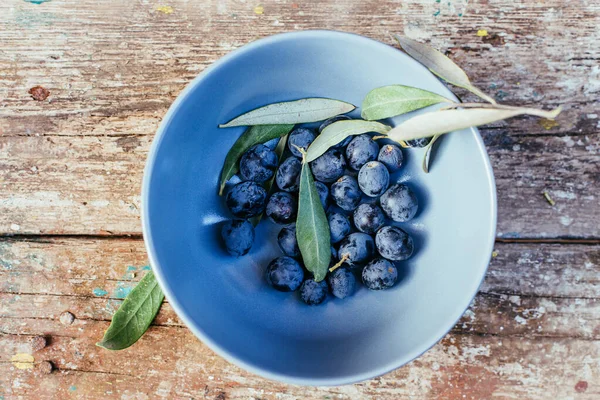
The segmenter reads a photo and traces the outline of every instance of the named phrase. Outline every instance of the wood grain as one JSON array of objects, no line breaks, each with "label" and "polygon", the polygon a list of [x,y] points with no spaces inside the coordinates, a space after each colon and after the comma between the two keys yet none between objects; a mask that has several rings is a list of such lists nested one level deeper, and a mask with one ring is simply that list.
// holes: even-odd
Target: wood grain
[{"label": "wood grain", "polygon": [[[13,137],[0,137],[0,158],[4,160],[0,167],[6,183],[0,187],[0,234],[139,234],[141,229],[140,218],[140,188],[145,158],[151,142],[151,136],[118,137],[95,136]],[[498,194],[498,238],[554,238],[559,237],[600,238],[600,212],[597,189],[600,179],[600,135],[554,136],[512,136],[501,130],[484,130],[483,134],[494,168]],[[557,203],[553,208],[541,194],[546,190]]]},{"label": "wood grain", "polygon": [[[0,237],[0,325],[0,399],[26,398],[137,399],[157,398],[256,399],[432,399],[597,399],[600,395],[600,247],[600,209],[598,205],[600,124],[597,105],[600,98],[600,3],[592,1],[530,0],[434,1],[272,0],[259,2],[208,0],[200,2],[172,0],[164,4],[153,1],[48,1],[38,4],[17,0],[0,3]],[[139,234],[140,182],[146,154],[158,124],[177,94],[201,71],[226,53],[258,38],[277,33],[305,29],[334,29],[362,34],[392,45],[391,33],[404,34],[439,47],[464,68],[475,84],[501,102],[551,108],[563,103],[565,110],[554,124],[532,118],[516,118],[481,129],[496,175],[499,203],[498,238],[503,241],[534,239],[567,244],[498,243],[486,279],[469,310],[444,340],[413,363],[383,377],[354,385],[334,388],[307,388],[266,381],[227,363],[192,336],[166,302],[148,334],[131,349],[112,354],[94,346],[122,298],[143,273],[148,261]],[[33,354],[35,369],[18,369],[10,360],[17,353]],[[48,335],[50,345],[34,354],[28,341],[35,335]],[[36,102],[28,91],[39,84],[51,92],[47,99]],[[50,360],[57,369],[48,376],[36,371],[43,360]],[[60,322],[61,313],[71,311],[76,321],[66,325]],[[541,195],[546,190],[557,203],[551,207]],[[156,10],[159,4],[172,6],[172,14]],[[470,94],[458,90],[463,101],[477,100]],[[487,36],[476,35],[485,28]]]},{"label": "wood grain", "polygon": [[[251,4],[230,1],[194,3],[172,2],[173,14],[158,13],[154,4],[109,2],[99,6],[91,0],[70,4],[54,1],[38,5],[21,2],[14,6],[0,5],[0,20],[5,27],[0,36],[7,49],[0,54],[1,135],[0,152],[3,183],[0,193],[0,234],[72,233],[77,234],[139,234],[139,198],[141,173],[151,138],[160,119],[179,91],[201,70],[227,52],[257,38],[284,31],[317,28],[349,30],[392,44],[389,33],[400,32],[448,50],[450,55],[467,70],[473,81],[500,100],[517,104],[535,103],[546,108],[564,103],[566,111],[559,119],[557,127],[541,126],[536,118],[517,118],[489,127],[483,131],[496,173],[500,203],[498,237],[599,237],[597,195],[594,190],[598,183],[598,116],[595,104],[600,95],[596,22],[600,14],[598,5],[578,1],[578,7],[566,7],[561,1],[523,2],[517,6],[507,0],[479,4],[422,2],[408,6],[391,2],[350,2],[264,3],[264,14],[256,15]],[[38,83],[51,90],[49,99],[41,102],[32,99],[27,90]],[[548,207],[540,193],[546,189],[558,202],[556,208]],[[484,27],[490,35],[480,38],[475,32]]]},{"label": "wood grain", "polygon": [[[99,353],[85,336],[55,338],[49,347],[35,354],[35,363],[45,359],[56,360],[57,369],[50,375],[39,375],[35,368],[17,371],[10,363],[0,362],[0,381],[6,398],[22,398],[74,396],[83,399],[112,398],[148,398],[247,399],[251,398],[268,399],[369,399],[374,398],[461,399],[528,399],[559,398],[596,399],[600,394],[598,386],[600,349],[600,342],[571,339],[550,339],[510,337],[450,335],[417,360],[404,367],[382,377],[358,384],[339,387],[303,387],[266,381],[229,364],[195,339],[189,331],[181,329],[152,327],[134,349],[118,353]],[[6,339],[0,338],[1,343],[10,351],[25,351],[28,345],[23,337],[21,344],[5,345]],[[106,324],[97,327],[83,326],[86,330],[107,328]]]},{"label": "wood grain", "polygon": [[[390,33],[402,33],[448,51],[467,71],[474,83],[503,102],[538,103],[547,106],[568,102],[568,110],[552,132],[597,132],[597,117],[587,117],[594,112],[593,101],[598,95],[598,39],[599,5],[595,2],[577,1],[572,5],[559,0],[513,2],[509,0],[500,0],[470,3],[462,0],[446,3],[423,1],[407,3],[363,1],[262,2],[264,14],[255,14],[253,3],[215,0],[201,2],[172,1],[173,14],[157,12],[155,3],[109,1],[100,6],[93,0],[83,0],[73,4],[55,0],[38,6],[25,3],[4,3],[1,22],[4,26],[0,38],[7,48],[0,60],[0,70],[7,85],[2,88],[3,114],[10,117],[1,127],[10,134],[112,134],[113,123],[122,127],[113,133],[131,133],[141,119],[146,134],[152,133],[155,127],[153,119],[161,116],[180,89],[209,64],[233,49],[258,38],[281,32],[309,29],[336,29],[358,33],[392,44]],[[52,92],[49,102],[33,102],[27,92],[35,84],[43,85]],[[546,132],[534,119],[524,125],[521,119],[507,123],[521,132]],[[480,28],[490,32],[485,38],[475,35]]]},{"label": "wood grain", "polygon": [[[338,396],[347,399],[411,395],[420,398],[482,398],[486,395],[538,398],[544,393],[542,387],[559,397],[576,394],[574,387],[581,380],[592,383],[600,377],[600,366],[597,362],[600,350],[600,245],[574,245],[498,243],[485,281],[473,304],[446,339],[409,366],[375,380],[347,387],[310,389],[264,381],[227,363],[195,339],[166,302],[149,332],[133,347],[122,352],[110,352],[93,346],[108,326],[112,314],[121,301],[123,291],[133,286],[143,274],[147,262],[142,240],[129,239],[44,238],[35,240],[5,239],[0,242],[0,367],[4,372],[0,378],[0,387],[11,388],[7,395],[35,396],[50,393],[40,385],[50,385],[53,394],[66,393],[75,385],[79,398],[94,398],[102,393],[117,397],[122,395],[176,398],[185,397],[216,398],[223,391],[225,398],[275,398],[278,393],[286,393],[284,398]],[[33,354],[36,363],[50,359],[58,370],[49,376],[11,367],[11,358],[18,353],[31,353],[30,338],[37,335],[49,337],[49,347]],[[67,326],[60,322],[60,316],[65,310],[75,315],[75,321]],[[591,384],[583,395],[592,398],[600,389]],[[558,382],[552,378],[557,368],[565,369]],[[561,357],[561,365],[543,360]],[[8,383],[15,381],[23,383],[16,389]]]}]

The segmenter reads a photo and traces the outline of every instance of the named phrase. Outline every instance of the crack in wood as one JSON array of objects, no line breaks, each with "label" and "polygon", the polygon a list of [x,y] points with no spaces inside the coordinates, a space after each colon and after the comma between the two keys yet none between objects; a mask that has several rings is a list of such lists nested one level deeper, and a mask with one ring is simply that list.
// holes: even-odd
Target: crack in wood
[{"label": "crack in wood", "polygon": [[[0,290],[0,295],[5,294],[23,296],[34,296],[39,297],[43,296],[67,298],[91,299],[94,300],[107,300],[122,301],[125,299],[123,297],[103,296],[90,295],[82,294],[70,294],[56,293],[42,292],[38,293],[30,292],[6,291]],[[164,303],[168,304],[168,300],[164,300]],[[131,281],[121,281],[126,282],[137,283]]]},{"label": "crack in wood", "polygon": [[[188,329],[186,325],[181,324],[171,323],[161,323],[155,321],[150,325],[159,328],[183,328]],[[111,319],[101,318],[77,317],[77,320],[85,321],[98,322],[111,322]],[[59,318],[45,317],[28,316],[26,319],[46,321],[54,321]],[[15,320],[21,320],[25,317],[7,316],[0,316],[0,320],[4,319]]]},{"label": "crack in wood", "polygon": [[600,342],[600,338],[592,338],[583,336],[575,335],[574,336],[545,334],[541,335],[533,333],[534,334],[522,334],[518,333],[510,334],[502,334],[490,332],[484,332],[472,330],[461,330],[455,327],[448,332],[452,334],[460,336],[493,337],[500,338],[508,338],[506,339],[520,338],[537,341],[545,341],[549,340],[553,341],[562,340],[576,340],[588,342]]},{"label": "crack in wood", "polygon": [[0,233],[0,242],[5,241],[5,242],[16,241],[33,241],[37,243],[51,243],[58,239],[70,239],[93,240],[125,240],[142,241],[143,237],[142,233],[135,232],[137,233],[103,234],[81,234],[77,233],[57,234],[47,234],[43,233],[39,234],[33,233],[16,234]]},{"label": "crack in wood", "polygon": [[558,300],[575,300],[573,301],[582,300],[599,301],[600,297],[573,296],[551,295],[522,294],[515,292],[493,292],[479,291],[478,294],[484,297],[499,298],[503,296],[517,296],[521,298],[535,299]]},{"label": "crack in wood", "polygon": [[558,237],[554,238],[496,238],[495,241],[496,243],[517,244],[550,244],[573,245],[600,245],[600,238],[563,237]]},{"label": "crack in wood", "polygon": [[[139,376],[134,375],[114,372],[106,371],[88,370],[73,368],[67,368],[57,367],[55,364],[52,369],[56,372],[75,372],[88,373],[108,375],[121,376],[136,378]],[[13,362],[9,360],[0,360],[0,364],[12,364]]]},{"label": "crack in wood", "polygon": [[[0,335],[5,336],[13,336],[36,337],[41,335],[38,333],[17,333],[0,330]],[[77,337],[76,336],[53,333],[51,336],[54,337],[66,338],[71,339],[77,339]],[[0,317],[1,320],[4,317]]]},{"label": "crack in wood", "polygon": [[[0,233],[0,242],[18,242],[53,243],[57,240],[63,239],[96,240],[120,240],[143,241],[143,235],[139,233],[113,234],[100,235],[96,234],[37,234],[33,233],[21,234],[12,234]],[[593,237],[589,238],[578,236],[557,236],[559,237],[537,238],[530,238],[526,237],[512,238],[496,237],[495,242],[500,243],[516,244],[521,243],[554,244],[575,244],[600,245],[600,238]]]},{"label": "crack in wood", "polygon": [[[484,296],[497,298],[501,296],[518,296],[523,298],[542,299],[546,299],[550,300],[557,299],[580,300],[594,300],[592,301],[600,300],[600,297],[574,296],[547,295],[523,294],[516,292],[494,292],[480,291],[476,294]],[[46,292],[42,293],[24,292],[13,292],[0,290],[0,294],[27,296],[36,296],[34,297],[44,296],[64,298],[73,298],[99,300],[106,300],[123,301],[124,299],[119,297],[103,296],[98,296],[82,294],[72,294],[50,293]],[[169,301],[165,298],[162,304],[169,304]],[[4,316],[0,316],[0,318],[5,318]],[[124,282],[132,282],[130,281],[121,281]]]}]

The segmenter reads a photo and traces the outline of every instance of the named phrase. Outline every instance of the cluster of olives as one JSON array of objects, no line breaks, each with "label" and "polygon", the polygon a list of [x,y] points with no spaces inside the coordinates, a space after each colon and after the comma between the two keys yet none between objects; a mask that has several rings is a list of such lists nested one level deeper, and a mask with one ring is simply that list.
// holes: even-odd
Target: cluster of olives
[{"label": "cluster of olives", "polygon": [[[357,276],[368,289],[375,290],[388,289],[396,283],[398,276],[396,262],[407,260],[413,254],[414,244],[410,234],[387,221],[407,222],[416,215],[419,201],[409,186],[399,183],[390,184],[390,175],[400,169],[403,163],[402,149],[393,144],[386,144],[381,147],[367,134],[349,137],[309,163],[322,204],[327,213],[331,238],[331,268],[326,280],[317,282],[302,265],[294,224],[297,213],[297,196],[302,165],[300,148],[306,150],[318,135],[313,129],[298,128],[289,133],[288,144],[289,156],[280,163],[275,151],[278,139],[253,146],[240,158],[239,175],[241,181],[232,187],[226,195],[226,204],[236,219],[227,221],[222,228],[221,234],[227,251],[236,256],[247,254],[254,241],[254,227],[247,219],[264,212],[273,223],[284,225],[278,235],[278,244],[284,255],[271,261],[266,270],[266,281],[275,289],[286,292],[299,290],[301,299],[307,304],[314,305],[322,303],[330,292],[336,297],[342,299],[355,293]],[[278,190],[269,196],[262,184],[273,178]],[[338,116],[321,123],[319,132],[332,123],[350,117]],[[420,140],[409,144],[416,147],[426,146],[427,141]]]}]

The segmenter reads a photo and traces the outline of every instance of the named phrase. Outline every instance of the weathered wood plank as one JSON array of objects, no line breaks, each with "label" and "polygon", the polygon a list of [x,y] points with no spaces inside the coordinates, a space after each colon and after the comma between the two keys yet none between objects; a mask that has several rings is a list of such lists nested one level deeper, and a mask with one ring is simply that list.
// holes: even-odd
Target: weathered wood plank
[{"label": "weathered wood plank", "polygon": [[[465,68],[475,83],[503,102],[536,103],[549,107],[561,103],[570,103],[553,132],[597,132],[598,118],[594,103],[600,89],[598,85],[600,52],[596,44],[600,36],[597,27],[600,11],[597,3],[580,1],[568,6],[559,0],[513,2],[509,0],[469,3],[465,1],[442,3],[425,1],[399,4],[393,0],[356,2],[350,1],[263,2],[263,14],[256,14],[252,3],[212,0],[200,4],[177,0],[171,2],[173,14],[157,12],[153,3],[108,1],[100,5],[91,0],[84,0],[68,6],[56,1],[40,5],[4,3],[0,6],[0,20],[5,28],[0,34],[5,49],[0,55],[0,75],[4,84],[0,91],[4,115],[10,117],[1,122],[0,130],[7,134],[74,134],[153,133],[156,122],[182,87],[209,64],[231,50],[260,37],[292,30],[315,29],[335,29],[359,33],[392,44],[390,33],[403,33],[445,49]],[[546,132],[535,120],[512,120],[506,125],[517,132]],[[27,91],[38,83],[51,89],[50,99],[41,103],[32,101]],[[478,37],[478,29],[487,29],[488,36]]]},{"label": "weathered wood plank", "polygon": [[[495,168],[499,194],[499,238],[599,237],[598,181],[600,49],[600,6],[597,2],[548,0],[457,2],[336,1],[262,2],[263,14],[254,12],[258,2],[172,0],[173,14],[156,11],[157,3],[82,0],[75,3],[55,0],[38,5],[27,2],[1,2],[0,12],[0,234],[139,234],[139,182],[149,142],[162,116],[179,91],[204,68],[227,52],[259,37],[297,29],[325,28],[356,32],[392,44],[389,33],[401,32],[447,50],[481,88],[503,102],[551,107],[567,103],[556,127],[531,118],[518,118],[494,125],[482,131]],[[340,388],[305,388],[268,382],[232,366],[206,348],[183,327],[167,303],[146,336],[133,348],[123,353],[110,353],[94,347],[119,300],[141,275],[147,260],[140,240],[80,240],[16,241],[0,240],[0,398],[227,398],[293,399],[298,398],[408,398],[595,399],[600,397],[598,245],[498,244],[486,279],[472,307],[446,339],[409,366],[376,380]],[[33,354],[36,362],[51,360],[61,369],[48,376],[17,368],[9,360],[16,353],[30,353],[29,338],[39,334],[51,335],[49,347]],[[27,90],[41,84],[52,92],[42,103],[32,100]],[[58,316],[67,309],[77,316],[72,325],[62,325]],[[540,195],[546,189],[558,204],[551,208]],[[487,29],[488,36],[478,37],[477,29]]]},{"label": "weathered wood plank", "polygon": [[71,233],[90,234],[139,233],[141,229],[140,218],[140,204],[141,180],[146,156],[151,140],[150,136],[115,138],[86,136],[82,137],[0,137],[0,158],[4,159],[0,167],[3,182],[0,188],[0,231],[4,233]]},{"label": "weathered wood plank", "polygon": [[[455,332],[481,334],[585,338],[600,340],[600,245],[507,244],[498,243],[486,278],[480,292],[469,310],[455,328]],[[69,311],[80,321],[108,321],[124,297],[145,272],[147,262],[142,240],[122,240],[52,239],[41,241],[27,241],[11,239],[0,242],[0,257],[2,261],[0,275],[0,323],[2,331],[14,334],[35,334],[41,332],[21,330],[20,323],[25,320],[43,320],[48,324],[57,323],[62,312]],[[156,325],[183,326],[169,305],[165,303],[156,320]]]},{"label": "weathered wood plank", "polygon": [[[101,5],[88,0],[64,8],[60,3],[1,5],[0,19],[8,29],[0,31],[0,37],[7,47],[0,55],[0,75],[6,78],[0,90],[3,106],[0,112],[0,131],[5,136],[0,155],[9,159],[2,167],[4,185],[0,197],[0,233],[138,233],[139,182],[149,139],[171,101],[186,83],[218,57],[255,38],[293,29],[324,28],[351,30],[390,43],[389,32],[402,32],[448,50],[477,83],[501,100],[522,103],[538,102],[546,107],[569,102],[558,126],[547,130],[534,119],[515,119],[484,132],[496,169],[500,202],[499,237],[598,237],[598,206],[593,188],[598,184],[598,138],[585,135],[597,132],[598,67],[598,5],[580,2],[577,7],[565,7],[559,0],[515,4],[507,0],[476,4],[443,5],[424,2],[409,6],[386,2],[321,2],[264,4],[264,14],[255,14],[252,4],[210,1],[200,5],[179,1],[172,2],[173,14],[158,13],[151,4],[114,2]],[[92,135],[100,138],[78,140],[47,138],[55,142],[42,143],[43,138],[11,139],[9,135]],[[34,102],[26,91],[34,84],[45,84],[53,92],[46,102]],[[541,139],[515,138],[517,134],[572,132],[569,137]],[[548,207],[539,193],[545,190],[560,201],[555,208]],[[476,30],[485,27],[490,36],[477,37]],[[239,30],[237,25],[245,24],[249,29]]]},{"label": "weathered wood plank", "polygon": [[[379,379],[343,388],[309,389],[267,382],[227,363],[204,346],[182,325],[168,305],[164,305],[154,325],[138,344],[125,352],[112,353],[93,346],[108,325],[111,314],[118,305],[119,287],[128,287],[141,277],[146,260],[142,240],[40,239],[39,240],[4,239],[0,244],[2,267],[0,278],[0,366],[3,370],[0,386],[9,390],[4,396],[58,396],[75,386],[78,398],[136,396],[217,398],[223,391],[225,398],[246,398],[253,395],[262,398],[320,398],[339,395],[343,398],[394,398],[410,396],[417,398],[488,398],[492,395],[502,398],[564,398],[575,395],[591,399],[599,393],[594,384],[600,376],[599,351],[600,317],[599,245],[497,244],[488,275],[474,304],[445,340],[409,366]],[[31,353],[30,338],[35,335],[49,336],[49,347],[33,354],[36,363],[50,359],[59,370],[48,376],[14,368],[9,360],[17,353]],[[73,313],[76,321],[66,325],[59,321],[64,310]],[[575,392],[575,384],[582,391],[581,380],[589,383],[584,393]],[[95,296],[95,288],[106,290],[107,295]]]},{"label": "weathered wood plank", "polygon": [[[146,156],[152,137],[143,135],[127,137],[0,137],[0,172],[4,178],[0,189],[0,234],[139,234],[141,229],[139,217],[141,181]],[[600,135],[562,136],[509,136],[502,130],[488,129],[483,132],[495,171],[499,202],[498,237],[504,238],[523,237],[575,237],[600,238],[600,212],[597,189],[600,179]],[[546,190],[557,203],[554,207],[550,206],[541,194]]]},{"label": "weathered wood plank", "polygon": [[[0,266],[1,280],[0,292],[94,297],[93,288],[105,289],[112,298],[118,298],[112,289],[120,283],[132,284],[140,279],[147,268],[147,257],[142,239],[109,239],[50,238],[29,240],[5,238],[0,241]],[[521,243],[496,243],[494,254],[481,289],[484,293],[500,295],[517,295],[529,297],[600,299],[600,245],[572,245]]]},{"label": "weathered wood plank", "polygon": [[[568,237],[596,238],[600,237],[600,211],[597,188],[600,181],[600,135],[548,137],[524,136],[511,136],[502,130],[484,130],[483,134],[494,171],[497,186],[498,204],[498,215],[497,238],[508,238],[530,237],[537,238]],[[554,207],[550,205],[542,195],[545,190],[556,203]]]},{"label": "weathered wood plank", "polygon": [[[600,340],[600,299],[546,298],[529,298],[516,295],[510,296],[505,295],[491,296],[481,292],[476,297],[469,309],[453,329],[454,333],[475,334],[490,334],[509,337],[515,336],[534,337],[555,337]],[[122,301],[117,299],[90,297],[80,297],[64,295],[52,296],[40,294],[34,295],[0,293],[0,331],[9,333],[34,335],[42,332],[23,330],[22,323],[29,320],[44,320],[44,326],[60,319],[60,315],[66,311],[70,312],[78,319],[85,321],[109,321]],[[157,326],[168,326],[185,327],[173,311],[169,304],[164,303],[154,323]],[[98,331],[96,341],[102,337],[102,331]]]},{"label": "weathered wood plank", "polygon": [[[7,398],[59,397],[63,395],[75,395],[79,398],[146,398],[273,399],[322,399],[328,397],[346,399],[388,398],[501,399],[536,399],[566,398],[596,399],[600,394],[597,383],[600,378],[600,342],[571,339],[537,339],[512,337],[450,335],[416,361],[380,378],[349,386],[326,388],[301,387],[266,381],[227,363],[194,338],[188,330],[169,327],[152,327],[135,347],[118,353],[105,351],[94,346],[90,332],[98,333],[107,327],[107,323],[96,322],[94,327],[86,326],[74,337],[55,337],[47,348],[33,354],[34,364],[51,359],[57,368],[51,375],[41,375],[33,369],[17,369],[8,362],[0,362],[0,393]],[[30,351],[29,338],[3,334],[0,339],[2,353],[15,354]]]},{"label": "weathered wood plank", "polygon": [[574,245],[523,243],[518,244],[502,243],[496,243],[495,250],[484,281],[480,288],[481,292],[493,294],[518,295],[526,297],[569,298],[581,298],[596,299],[600,298],[600,245]]},{"label": "weathered wood plank", "polygon": [[[130,286],[140,279],[147,268],[148,259],[141,239],[109,239],[52,238],[29,240],[6,238],[0,240],[0,292],[94,297],[94,288],[104,289],[111,298],[118,298],[120,285]],[[483,293],[499,295],[531,297],[600,299],[600,245],[571,245],[524,243],[496,243],[494,256],[491,261],[486,277],[481,287]]]}]

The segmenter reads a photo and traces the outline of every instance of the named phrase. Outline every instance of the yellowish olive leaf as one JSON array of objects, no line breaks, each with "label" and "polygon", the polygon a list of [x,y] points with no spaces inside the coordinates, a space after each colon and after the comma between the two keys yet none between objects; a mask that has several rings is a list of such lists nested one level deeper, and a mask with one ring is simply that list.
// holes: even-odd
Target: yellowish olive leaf
[{"label": "yellowish olive leaf", "polygon": [[463,70],[449,58],[437,50],[427,45],[412,39],[398,35],[394,35],[396,39],[407,54],[428,68],[432,72],[444,80],[456,86],[461,87],[475,94],[481,98],[495,105],[495,100],[471,84],[469,78]]},{"label": "yellowish olive leaf", "polygon": [[405,121],[394,128],[388,134],[388,138],[398,142],[405,141],[442,134],[475,126],[483,125],[520,115],[534,115],[550,119],[554,119],[561,112],[560,108],[550,111],[546,111],[527,108],[491,108],[476,108],[443,110],[420,114]]}]

